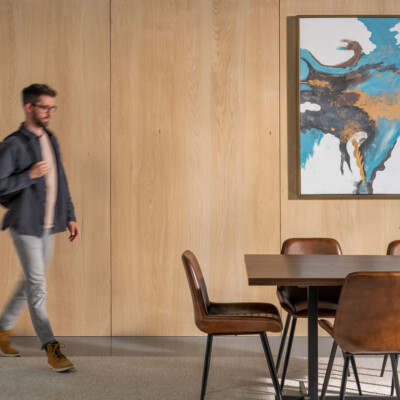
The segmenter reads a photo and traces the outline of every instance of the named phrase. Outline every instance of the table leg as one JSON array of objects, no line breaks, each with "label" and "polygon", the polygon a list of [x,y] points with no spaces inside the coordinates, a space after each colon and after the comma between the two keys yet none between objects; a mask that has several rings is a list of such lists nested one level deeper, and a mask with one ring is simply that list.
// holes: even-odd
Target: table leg
[{"label": "table leg", "polygon": [[309,286],[308,289],[308,380],[308,397],[312,400],[318,400],[318,286]]}]

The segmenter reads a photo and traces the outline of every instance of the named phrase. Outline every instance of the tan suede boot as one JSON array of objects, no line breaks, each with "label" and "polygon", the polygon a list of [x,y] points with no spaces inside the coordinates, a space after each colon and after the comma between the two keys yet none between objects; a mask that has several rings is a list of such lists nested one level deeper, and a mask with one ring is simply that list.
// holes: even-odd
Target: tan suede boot
[{"label": "tan suede boot", "polygon": [[20,356],[20,355],[19,351],[15,349],[10,346],[10,336],[12,332],[13,331],[10,330],[6,331],[0,331],[0,354],[1,356],[10,357],[16,357]]},{"label": "tan suede boot", "polygon": [[62,354],[61,349],[65,347],[62,343],[57,342],[55,343],[51,343],[47,344],[46,349],[47,354],[48,358],[48,365],[57,372],[61,372],[69,370],[73,368],[73,364]]}]

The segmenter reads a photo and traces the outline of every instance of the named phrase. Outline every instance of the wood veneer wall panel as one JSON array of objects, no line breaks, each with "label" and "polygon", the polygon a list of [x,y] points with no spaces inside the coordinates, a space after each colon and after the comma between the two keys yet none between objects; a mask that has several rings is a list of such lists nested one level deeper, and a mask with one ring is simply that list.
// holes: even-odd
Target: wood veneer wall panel
[{"label": "wood veneer wall panel", "polygon": [[[75,0],[63,1],[41,0],[0,0],[0,35],[2,42],[0,49],[0,83],[1,87],[0,108],[3,117],[0,122],[0,134],[2,138],[16,129],[24,117],[20,100],[20,90],[33,82],[47,83],[58,91],[57,102],[59,110],[54,116],[49,127],[56,133],[59,141],[79,224],[82,228],[82,236],[73,245],[68,242],[66,233],[56,236],[56,254],[48,280],[48,311],[55,335],[107,335],[111,334],[110,315],[110,118],[109,112],[110,62],[109,46],[110,20],[108,0]],[[20,267],[8,234],[3,232],[0,248],[2,254],[0,292],[0,306],[2,310],[20,274]],[[16,334],[34,335],[29,316],[25,313],[17,323]]]},{"label": "wood veneer wall panel", "polygon": [[[245,81],[244,85],[246,98],[245,126],[244,185],[245,200],[244,221],[244,247],[243,252],[248,254],[265,253],[279,253],[280,249],[278,236],[280,232],[280,187],[279,178],[280,174],[279,161],[279,80],[279,1],[257,1],[248,5],[246,17],[245,46]],[[243,280],[244,284],[244,293],[243,298],[255,301],[267,301],[277,304],[276,287],[248,287],[246,273]]]},{"label": "wood veneer wall panel", "polygon": [[190,295],[179,254],[190,248],[198,255],[213,299],[223,301],[254,299],[270,299],[276,301],[274,289],[247,288],[243,256],[245,252],[279,252],[279,200],[278,41],[278,2],[265,0],[206,1],[112,0],[112,209],[113,335],[191,335],[199,333],[194,325]]},{"label": "wood veneer wall panel", "polygon": [[[281,240],[291,237],[311,237],[324,236],[336,238],[340,243],[345,254],[385,254],[388,242],[400,237],[400,201],[395,199],[385,200],[301,200],[289,199],[288,181],[293,178],[294,169],[288,170],[288,145],[291,146],[296,134],[296,126],[293,122],[296,110],[292,100],[296,94],[294,90],[297,73],[296,66],[296,59],[292,57],[295,46],[293,23],[294,17],[298,15],[400,15],[400,5],[398,1],[393,0],[382,2],[371,0],[356,0],[352,1],[338,0],[334,2],[314,0],[280,0],[280,54],[281,68],[280,72],[281,92],[280,108],[281,112],[281,140],[282,200],[281,204],[282,222]],[[297,335],[306,335],[305,324],[297,329]]]}]

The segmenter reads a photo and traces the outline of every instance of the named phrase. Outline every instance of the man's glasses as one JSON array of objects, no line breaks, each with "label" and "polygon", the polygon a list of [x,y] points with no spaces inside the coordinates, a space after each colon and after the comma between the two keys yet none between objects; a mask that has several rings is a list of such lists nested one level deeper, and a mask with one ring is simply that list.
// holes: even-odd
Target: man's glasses
[{"label": "man's glasses", "polygon": [[32,103],[32,105],[39,108],[43,111],[48,112],[54,112],[52,113],[56,112],[58,107],[57,106],[53,106],[51,107],[43,105]]}]

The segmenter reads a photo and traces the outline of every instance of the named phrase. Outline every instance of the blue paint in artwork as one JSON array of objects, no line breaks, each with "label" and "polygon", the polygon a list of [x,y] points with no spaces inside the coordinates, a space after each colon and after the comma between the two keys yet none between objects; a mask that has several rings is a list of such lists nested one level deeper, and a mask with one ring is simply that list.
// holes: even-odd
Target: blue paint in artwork
[{"label": "blue paint in artwork", "polygon": [[364,169],[366,181],[370,181],[374,172],[385,160],[388,155],[388,151],[392,149],[400,136],[400,125],[398,120],[389,120],[385,118],[379,118],[377,132],[369,146],[363,151]]},{"label": "blue paint in artwork", "polygon": [[300,60],[300,81],[306,79],[309,73],[309,69],[306,63],[302,60]]},{"label": "blue paint in artwork", "polygon": [[319,130],[315,129],[311,129],[301,133],[301,138],[300,136],[301,144],[301,168],[304,168],[306,163],[307,159],[312,157],[314,153],[314,147],[319,144],[323,137],[323,133]]},{"label": "blue paint in artwork", "polygon": [[394,31],[389,31],[400,22],[400,18],[358,18],[359,21],[363,23],[371,34],[370,38],[371,42],[377,46],[373,52],[369,54],[371,55],[373,53],[378,52],[385,51],[385,52],[385,57],[392,58],[394,61],[396,52],[394,51],[392,52],[384,50],[396,49],[398,47],[397,42],[395,38],[398,32]]},{"label": "blue paint in artwork", "polygon": [[[313,68],[321,72],[324,72],[329,74],[344,75],[357,68],[354,67],[350,68],[335,68],[327,66],[322,65],[313,57],[309,51],[304,49],[300,49],[300,58],[309,62]],[[302,71],[302,64],[300,64],[300,75],[304,75],[305,71],[306,70]],[[306,77],[302,78],[305,79]],[[306,65],[305,62],[304,65]]]},{"label": "blue paint in artwork", "polygon": [[400,76],[395,74],[391,71],[387,71],[382,73],[375,73],[378,75],[373,76],[367,81],[360,85],[356,85],[352,88],[356,89],[360,89],[368,95],[379,95],[383,93],[392,93],[394,87],[400,87]]},{"label": "blue paint in artwork", "polygon": [[[314,99],[313,103],[318,102],[321,91],[315,90],[311,84],[306,81],[311,68],[322,76],[331,77],[333,82],[339,82],[340,77],[347,79],[355,72],[363,74],[364,78],[361,82],[356,80],[350,80],[348,84],[344,85],[343,93],[350,92],[356,89],[361,90],[368,96],[377,96],[376,100],[383,104],[388,100],[391,106],[400,107],[400,104],[392,104],[400,99],[400,48],[395,37],[399,32],[390,30],[400,22],[400,18],[358,18],[366,27],[371,34],[370,39],[377,47],[369,54],[363,54],[356,64],[349,68],[335,68],[322,65],[306,49],[300,49],[300,78],[304,83],[300,85],[301,97]],[[400,119],[389,120],[375,115],[370,117],[369,125],[361,129],[367,132],[368,138],[360,147],[364,165],[366,184],[359,187],[357,193],[362,194],[370,193],[377,170],[384,168],[384,164],[400,135]],[[337,130],[332,133],[326,127],[321,130],[315,120],[323,126],[329,116],[335,118],[339,126],[341,122],[345,125],[354,120],[341,119],[345,115],[344,111],[349,110],[359,116],[367,111],[350,104],[336,106],[336,92],[329,92],[331,97],[328,103],[324,103],[325,97],[321,97],[321,105],[326,107],[312,120],[305,114],[302,118],[308,119],[307,123],[316,128],[304,127],[301,120],[301,167],[304,168],[307,159],[313,156],[315,145],[319,145],[324,133],[338,135]],[[342,161],[348,156],[342,147]],[[309,67],[303,59],[309,63]]]},{"label": "blue paint in artwork", "polygon": [[[375,50],[369,54],[363,56],[357,66],[378,63],[382,65],[393,65],[400,69],[399,46],[395,37],[399,33],[396,31],[389,31],[400,22],[399,18],[358,18],[363,23],[371,34],[370,40],[376,45]],[[375,70],[368,81],[361,85],[355,87],[363,90],[368,95],[374,95],[386,92],[392,92],[394,87],[400,88],[400,75],[391,71],[380,72],[379,70]]]},{"label": "blue paint in artwork", "polygon": [[300,91],[310,90],[311,88],[311,86],[307,84],[301,84],[300,87]]},{"label": "blue paint in artwork", "polygon": [[[362,64],[367,64],[379,62],[383,65],[393,65],[400,68],[399,47],[395,38],[398,32],[389,30],[399,23],[399,18],[359,18],[371,33],[371,40],[376,46],[375,50],[362,58]],[[389,120],[385,118],[378,118],[376,133],[367,148],[363,149],[364,169],[366,182],[371,181],[374,173],[380,167],[382,168],[385,161],[400,135],[400,120]],[[400,89],[400,74],[388,70],[380,74],[378,70],[370,79],[357,87],[368,95],[373,95],[378,96],[387,93],[395,95],[394,88]],[[366,185],[360,185],[360,193],[368,193]]]}]

